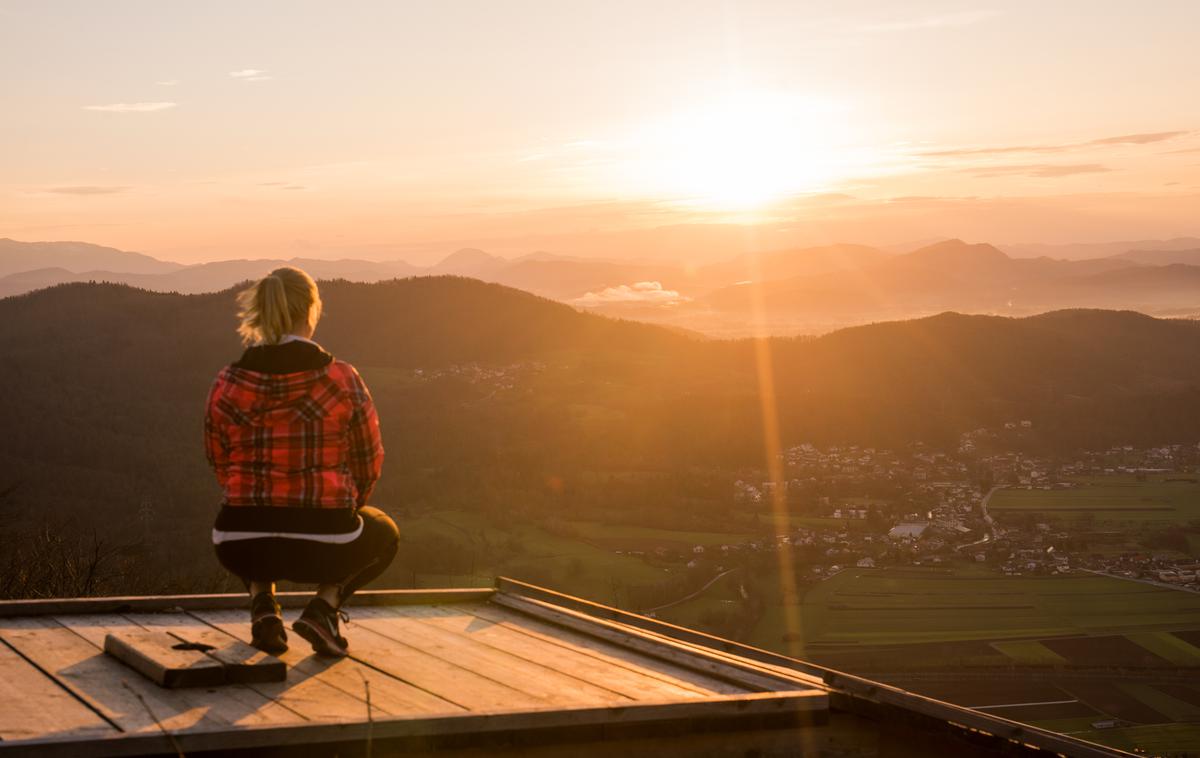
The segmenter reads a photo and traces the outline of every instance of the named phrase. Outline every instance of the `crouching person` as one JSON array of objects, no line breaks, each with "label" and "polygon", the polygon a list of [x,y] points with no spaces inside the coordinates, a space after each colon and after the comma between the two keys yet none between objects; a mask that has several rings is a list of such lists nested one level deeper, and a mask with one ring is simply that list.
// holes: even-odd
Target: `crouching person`
[{"label": "crouching person", "polygon": [[366,504],[381,471],[383,454],[377,414],[367,387],[353,366],[330,355],[311,339],[322,310],[316,283],[301,269],[279,268],[240,294],[240,333],[248,347],[238,361],[220,371],[209,393],[205,418],[205,449],[225,496],[212,533],[218,561],[247,585],[251,600],[252,645],[274,654],[287,649],[287,636],[274,591],[278,579],[317,585],[316,593],[292,628],[322,656],[344,657],[349,646],[339,627],[344,602],[357,590],[381,574],[394,558],[398,543],[397,525],[384,512]]}]

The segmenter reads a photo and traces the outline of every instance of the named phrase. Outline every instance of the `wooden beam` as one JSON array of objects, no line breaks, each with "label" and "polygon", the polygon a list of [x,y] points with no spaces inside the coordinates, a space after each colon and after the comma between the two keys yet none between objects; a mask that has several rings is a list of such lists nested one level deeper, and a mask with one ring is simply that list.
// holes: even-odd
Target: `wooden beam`
[{"label": "wooden beam", "polygon": [[794,690],[813,686],[812,682],[801,676],[770,672],[703,649],[685,647],[674,640],[651,634],[641,630],[534,599],[498,594],[493,599],[494,603],[569,629],[603,639],[686,668],[697,670],[757,691]]},{"label": "wooden beam", "polygon": [[[159,612],[175,610],[208,610],[247,609],[250,605],[246,594],[211,594],[207,595],[177,595],[52,599],[14,600],[0,601],[0,617],[56,615],[64,614],[150,612]],[[452,588],[448,589],[381,590],[359,591],[351,599],[347,607],[454,603],[486,600],[496,591],[492,588]],[[310,592],[281,592],[276,597],[284,608],[302,608],[314,595]]]},{"label": "wooden beam", "polygon": [[183,687],[205,687],[219,685],[225,682],[225,671],[222,663],[199,650],[185,647],[186,643],[166,632],[143,630],[110,633],[105,636],[104,651],[129,666],[160,686],[171,689]]}]

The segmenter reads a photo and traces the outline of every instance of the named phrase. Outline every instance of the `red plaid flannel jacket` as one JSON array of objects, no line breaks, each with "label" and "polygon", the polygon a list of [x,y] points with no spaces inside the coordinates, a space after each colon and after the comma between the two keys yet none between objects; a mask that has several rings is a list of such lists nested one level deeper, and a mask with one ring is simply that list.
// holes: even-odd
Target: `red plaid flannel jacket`
[{"label": "red plaid flannel jacket", "polygon": [[335,359],[324,368],[281,374],[263,373],[230,366],[220,371],[209,392],[205,422],[205,452],[224,492],[226,510],[236,510],[239,506],[338,509],[364,505],[381,473],[383,454],[378,418],[369,391],[353,365]]}]

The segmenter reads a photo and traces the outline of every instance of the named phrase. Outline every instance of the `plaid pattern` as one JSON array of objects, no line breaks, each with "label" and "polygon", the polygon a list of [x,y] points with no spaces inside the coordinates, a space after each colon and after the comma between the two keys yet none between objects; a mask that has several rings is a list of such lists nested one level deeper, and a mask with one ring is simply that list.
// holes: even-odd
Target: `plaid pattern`
[{"label": "plaid pattern", "polygon": [[219,373],[210,390],[205,418],[205,452],[222,488],[227,506],[264,506],[310,508],[352,508],[365,504],[380,474],[383,456],[378,418],[368,389],[352,365],[336,360],[322,369],[283,374],[269,374],[228,366]]}]

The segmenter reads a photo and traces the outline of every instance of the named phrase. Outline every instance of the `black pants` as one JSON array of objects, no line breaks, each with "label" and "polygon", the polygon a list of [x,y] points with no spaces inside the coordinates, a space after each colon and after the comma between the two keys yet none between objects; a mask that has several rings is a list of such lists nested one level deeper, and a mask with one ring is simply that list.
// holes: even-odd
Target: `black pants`
[{"label": "black pants", "polygon": [[251,581],[268,582],[286,580],[306,584],[336,584],[341,587],[340,597],[343,602],[354,592],[381,574],[392,561],[397,551],[399,536],[395,522],[380,509],[364,505],[357,511],[363,522],[363,532],[352,542],[341,544],[325,543],[299,539],[269,537],[227,542],[215,545],[218,560],[224,567],[247,583]]}]

